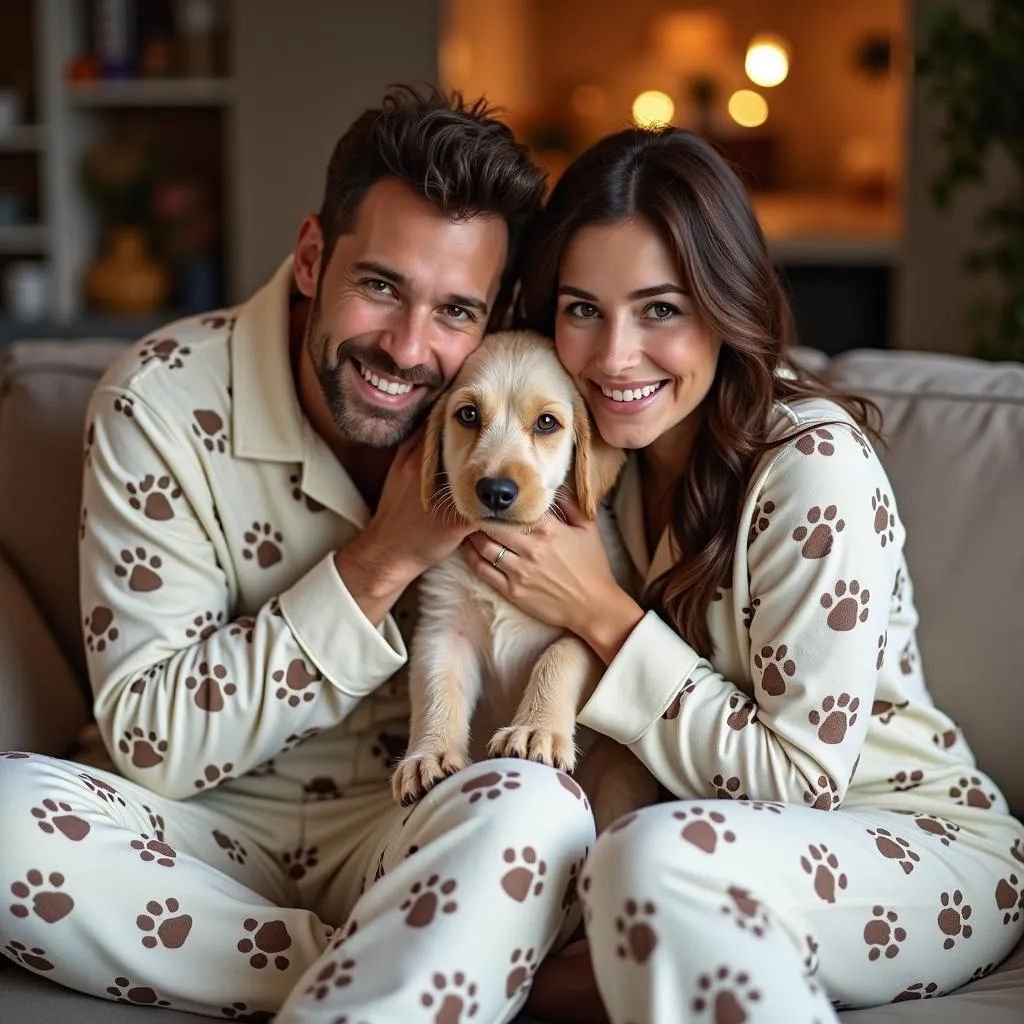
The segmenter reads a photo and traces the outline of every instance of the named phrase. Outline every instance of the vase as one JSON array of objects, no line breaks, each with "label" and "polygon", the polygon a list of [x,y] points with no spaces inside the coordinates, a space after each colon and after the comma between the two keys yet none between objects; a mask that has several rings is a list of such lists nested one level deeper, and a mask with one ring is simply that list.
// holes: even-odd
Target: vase
[{"label": "vase", "polygon": [[170,287],[170,278],[166,268],[150,255],[142,229],[132,227],[119,227],[112,230],[104,253],[88,270],[85,281],[85,290],[90,306],[99,311],[122,314],[146,314],[159,310],[165,305]]}]

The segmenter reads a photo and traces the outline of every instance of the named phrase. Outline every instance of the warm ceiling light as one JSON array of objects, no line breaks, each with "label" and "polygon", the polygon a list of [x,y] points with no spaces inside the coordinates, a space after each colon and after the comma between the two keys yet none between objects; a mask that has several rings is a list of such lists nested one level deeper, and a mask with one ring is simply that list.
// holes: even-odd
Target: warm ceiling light
[{"label": "warm ceiling light", "polygon": [[778,85],[787,77],[789,68],[789,59],[785,43],[776,36],[760,35],[752,39],[747,50],[745,60],[745,72],[752,82],[763,87],[772,87]]},{"label": "warm ceiling light", "polygon": [[634,100],[632,106],[632,115],[635,123],[641,127],[651,127],[657,125],[665,125],[671,123],[674,112],[674,104],[671,98],[663,92],[655,90],[641,92]]},{"label": "warm ceiling light", "polygon": [[742,89],[735,92],[730,96],[728,103],[728,111],[733,120],[742,127],[757,127],[764,123],[768,116],[768,105],[766,100],[759,94],[751,90]]}]

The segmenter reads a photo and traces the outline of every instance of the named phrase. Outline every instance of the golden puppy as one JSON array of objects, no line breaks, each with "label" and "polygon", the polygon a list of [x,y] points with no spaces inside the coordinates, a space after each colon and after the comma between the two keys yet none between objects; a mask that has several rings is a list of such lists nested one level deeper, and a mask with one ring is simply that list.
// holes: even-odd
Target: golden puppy
[{"label": "golden puppy", "polygon": [[[424,575],[420,583],[420,617],[412,645],[409,682],[412,712],[409,749],[392,776],[393,792],[399,803],[410,804],[443,778],[486,756],[528,757],[572,773],[577,762],[575,714],[583,687],[604,667],[582,639],[531,618],[476,577],[460,551]],[[598,519],[616,578],[625,584],[628,560],[599,504],[624,465],[625,454],[604,444],[592,429],[587,408],[549,339],[532,332],[508,331],[490,335],[466,361],[451,387],[432,410],[427,427],[422,478],[424,503],[441,515],[455,515],[479,525],[514,550],[516,538],[556,511],[558,493],[565,487],[589,519]],[[585,730],[585,746],[600,745],[584,756],[594,769],[581,776],[600,828],[622,813],[656,799],[656,782],[629,749]],[[437,487],[442,466],[447,485]]]}]

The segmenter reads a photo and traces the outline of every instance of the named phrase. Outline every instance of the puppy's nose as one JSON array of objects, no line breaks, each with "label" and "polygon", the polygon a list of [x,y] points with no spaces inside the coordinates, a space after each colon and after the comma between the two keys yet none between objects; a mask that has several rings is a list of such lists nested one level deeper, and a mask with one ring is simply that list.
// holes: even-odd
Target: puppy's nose
[{"label": "puppy's nose", "polygon": [[487,508],[495,512],[505,511],[513,504],[518,494],[518,485],[512,480],[507,478],[485,477],[478,482],[476,488],[477,495]]}]

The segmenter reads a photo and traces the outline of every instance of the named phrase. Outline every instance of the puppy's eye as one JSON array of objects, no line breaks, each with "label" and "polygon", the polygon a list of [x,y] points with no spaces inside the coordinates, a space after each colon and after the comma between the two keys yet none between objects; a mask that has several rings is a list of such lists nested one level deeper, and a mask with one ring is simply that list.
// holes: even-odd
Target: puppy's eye
[{"label": "puppy's eye", "polygon": [[550,414],[542,414],[536,422],[535,429],[540,433],[551,433],[560,428],[560,424],[558,420]]},{"label": "puppy's eye", "polygon": [[466,405],[461,407],[456,411],[455,416],[458,421],[465,426],[472,427],[479,425],[479,414],[476,408],[471,405]]}]

